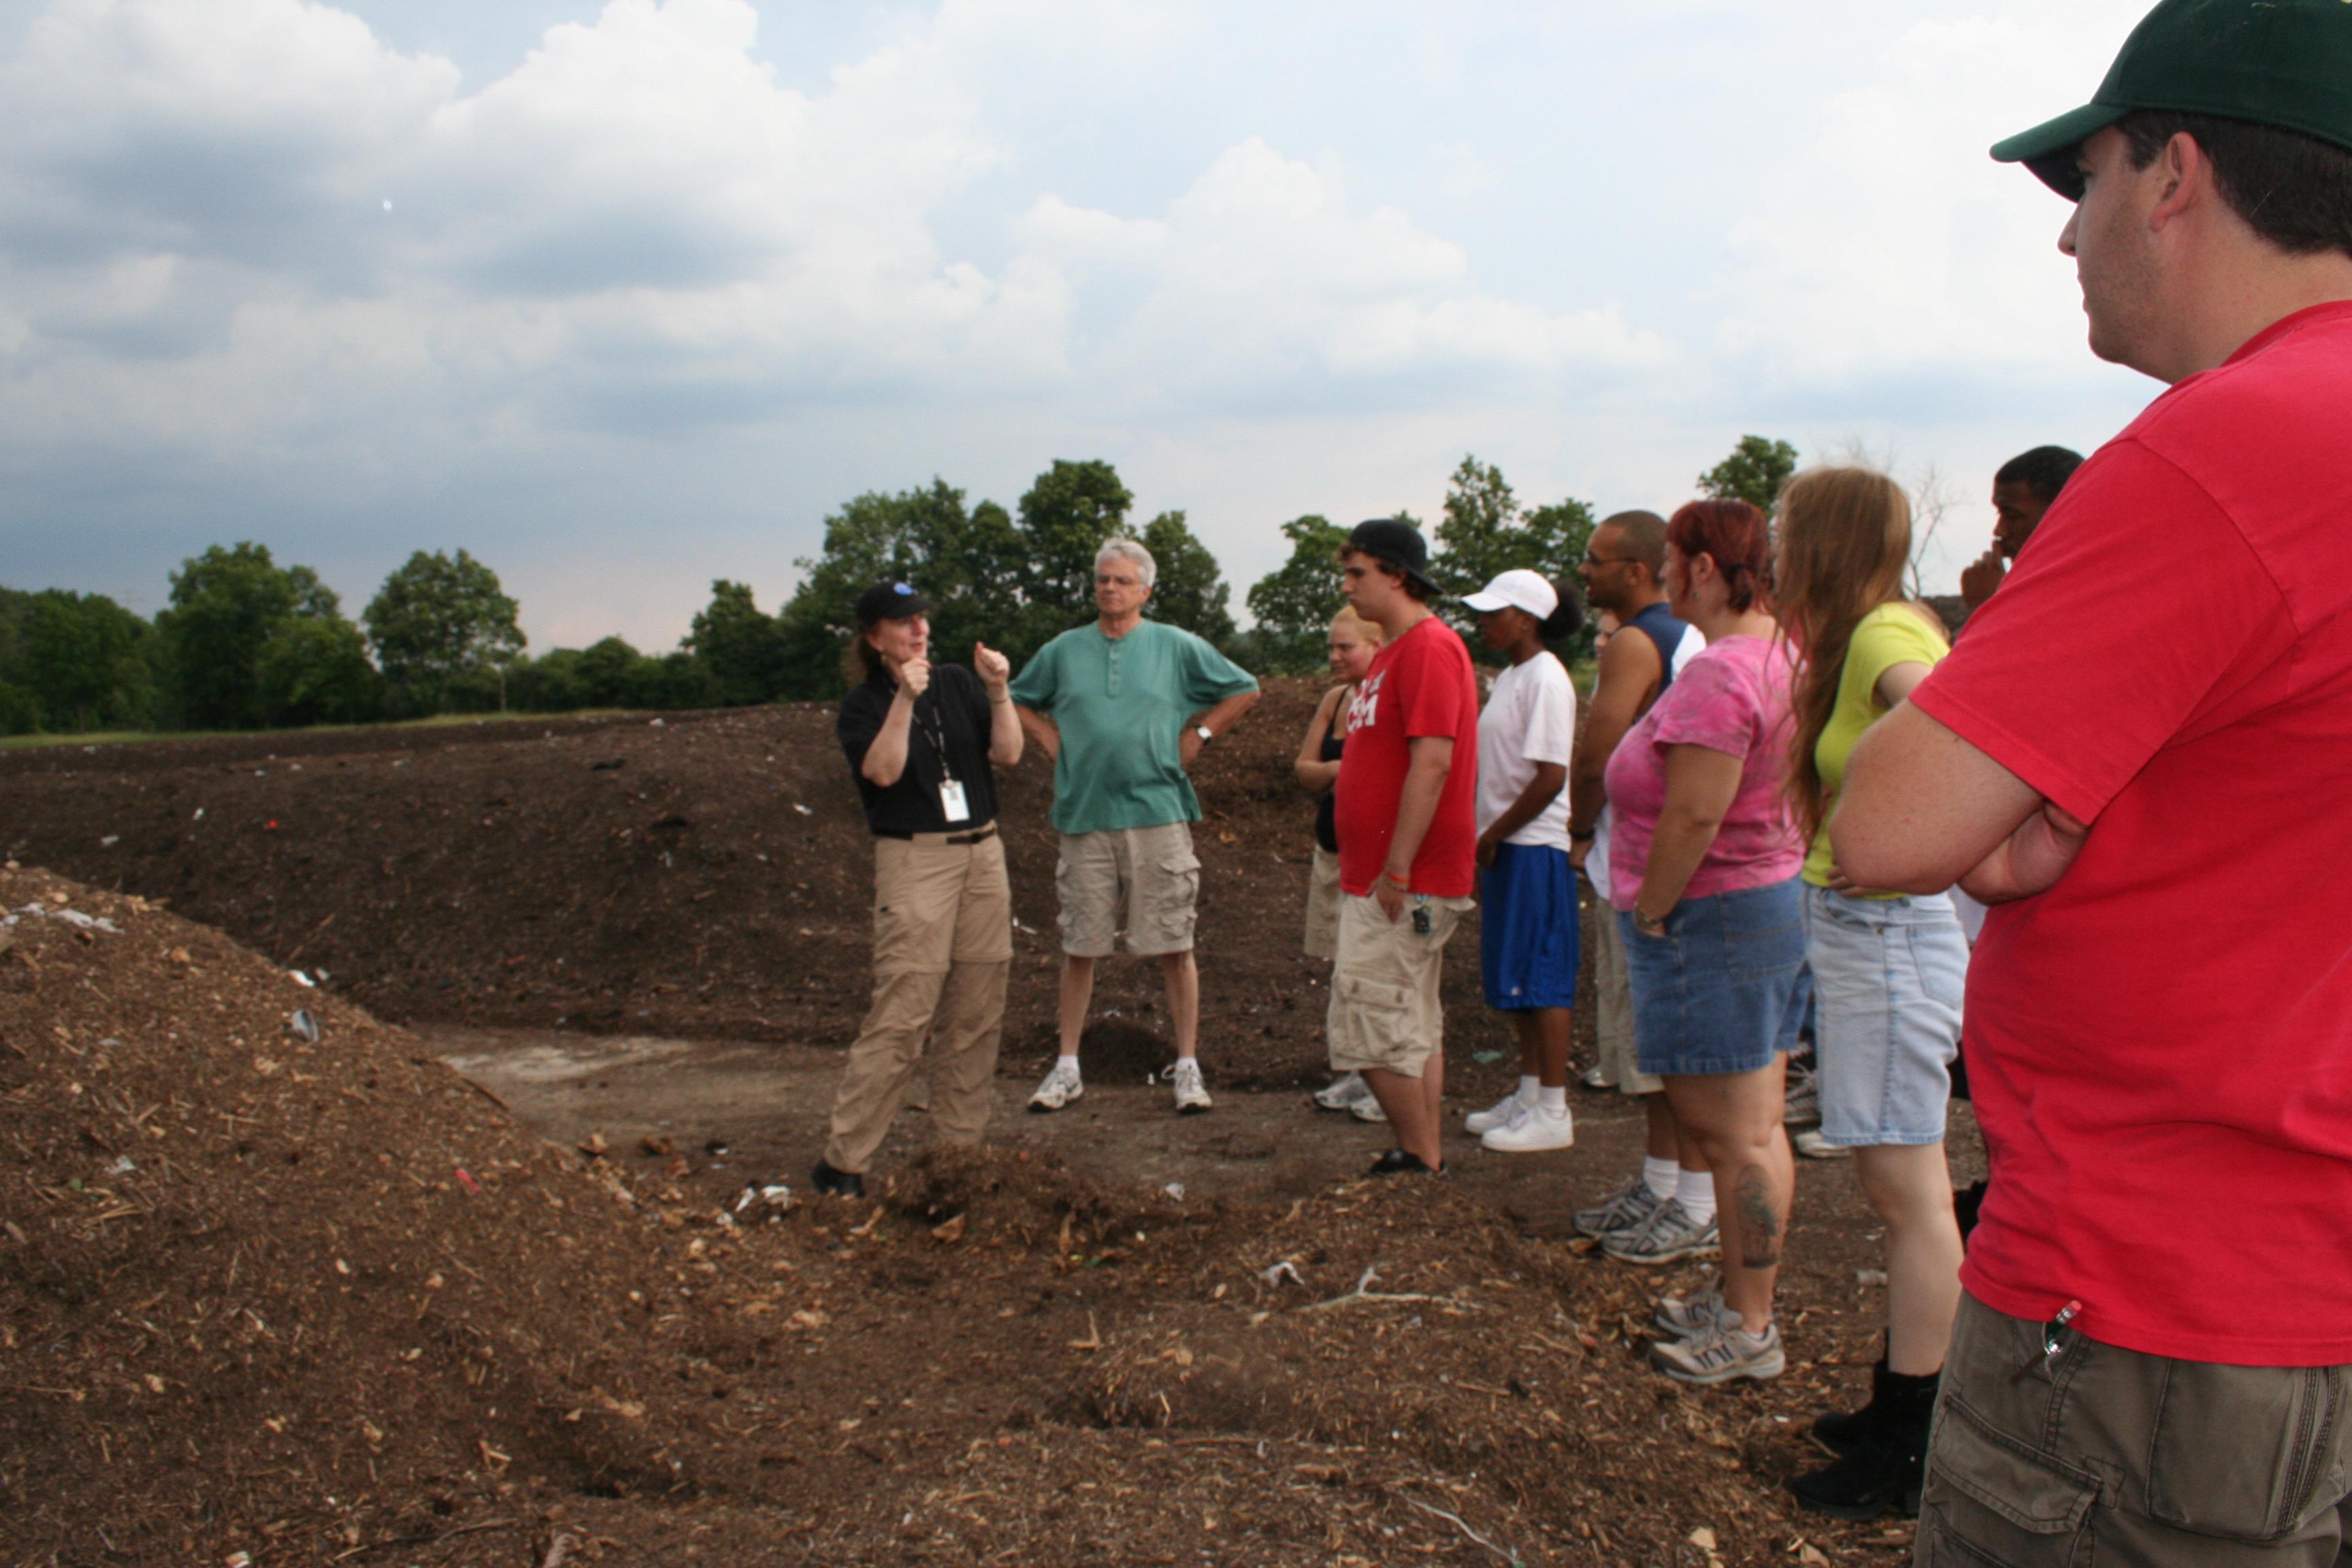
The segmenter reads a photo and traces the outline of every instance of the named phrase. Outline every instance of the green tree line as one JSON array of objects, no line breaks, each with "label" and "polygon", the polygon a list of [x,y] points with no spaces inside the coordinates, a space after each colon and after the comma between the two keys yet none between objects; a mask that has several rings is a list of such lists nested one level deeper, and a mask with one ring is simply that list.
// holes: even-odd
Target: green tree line
[{"label": "green tree line", "polygon": [[[749,584],[721,579],[676,649],[644,653],[618,637],[532,657],[496,572],[466,552],[417,552],[389,574],[355,622],[311,567],[279,563],[265,544],[214,545],[171,574],[167,605],[150,621],[100,595],[0,589],[0,730],[8,733],[275,728],[483,712],[731,706],[838,696],[857,595],[885,577],[914,582],[934,601],[934,640],[949,658],[984,640],[1020,662],[1091,613],[1093,557],[1104,541],[1126,532],[1143,541],[1159,565],[1148,614],[1200,634],[1262,674],[1320,669],[1326,624],[1340,606],[1336,555],[1347,528],[1314,514],[1280,524],[1290,555],[1244,595],[1254,626],[1237,630],[1220,564],[1177,510],[1132,522],[1133,496],[1108,461],[1055,461],[1010,510],[935,479],[923,488],[856,496],[826,519],[821,545],[791,597],[772,614],[760,609]],[[1466,456],[1453,474],[1432,539],[1433,574],[1450,596],[1470,592],[1504,569],[1524,566],[1570,583],[1596,519],[1580,500],[1524,507],[1497,467]],[[1697,482],[1703,494],[1741,494],[1768,506],[1797,459],[1788,444],[1751,436]]]}]

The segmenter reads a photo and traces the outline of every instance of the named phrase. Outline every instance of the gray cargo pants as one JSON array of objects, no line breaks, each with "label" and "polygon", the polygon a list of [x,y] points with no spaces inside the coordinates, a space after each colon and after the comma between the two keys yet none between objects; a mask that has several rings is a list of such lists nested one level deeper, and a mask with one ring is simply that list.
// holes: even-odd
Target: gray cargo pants
[{"label": "gray cargo pants", "polygon": [[2352,1563],[2352,1367],[2265,1368],[2175,1360],[2127,1351],[2060,1330],[2058,1354],[2046,1357],[2042,1325],[2010,1318],[1964,1296],[1937,1413],[1915,1558],[1916,1568],[2323,1568]]}]

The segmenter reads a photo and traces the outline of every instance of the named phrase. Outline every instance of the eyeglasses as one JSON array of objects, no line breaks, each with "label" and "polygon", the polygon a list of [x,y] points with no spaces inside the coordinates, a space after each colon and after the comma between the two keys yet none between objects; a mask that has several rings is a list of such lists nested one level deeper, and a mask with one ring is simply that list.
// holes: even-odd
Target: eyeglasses
[{"label": "eyeglasses", "polygon": [[1633,563],[1638,558],[1623,557],[1598,557],[1588,551],[1581,558],[1581,563],[1588,566]]}]

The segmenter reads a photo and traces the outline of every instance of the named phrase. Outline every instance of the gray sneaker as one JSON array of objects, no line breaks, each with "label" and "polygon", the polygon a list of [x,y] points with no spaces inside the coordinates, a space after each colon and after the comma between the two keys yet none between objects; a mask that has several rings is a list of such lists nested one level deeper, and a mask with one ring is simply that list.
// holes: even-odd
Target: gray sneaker
[{"label": "gray sneaker", "polygon": [[1785,1370],[1786,1359],[1776,1323],[1769,1324],[1761,1336],[1752,1336],[1735,1325],[1718,1327],[1694,1339],[1654,1341],[1649,1350],[1653,1362],[1669,1376],[1686,1384],[1711,1385],[1743,1377],[1759,1381],[1778,1376]]},{"label": "gray sneaker", "polygon": [[1652,1192],[1643,1177],[1637,1173],[1598,1205],[1577,1211],[1572,1217],[1573,1228],[1583,1236],[1600,1237],[1641,1227],[1669,1200],[1659,1197]]},{"label": "gray sneaker", "polygon": [[1338,1111],[1346,1111],[1359,1100],[1370,1094],[1370,1089],[1359,1073],[1351,1071],[1334,1079],[1331,1083],[1314,1092],[1311,1098],[1318,1109]]},{"label": "gray sneaker", "polygon": [[1643,1267],[1655,1267],[1690,1258],[1717,1255],[1721,1249],[1718,1225],[1713,1218],[1702,1224],[1693,1218],[1678,1201],[1668,1199],[1638,1230],[1616,1232],[1602,1238],[1601,1248],[1612,1258]]},{"label": "gray sneaker", "polygon": [[1741,1321],[1740,1315],[1725,1305],[1718,1284],[1686,1299],[1669,1294],[1661,1298],[1654,1306],[1653,1322],[1661,1331],[1677,1340],[1699,1338],[1721,1326],[1738,1326]]},{"label": "gray sneaker", "polygon": [[1818,1127],[1822,1121],[1818,1074],[1816,1068],[1792,1068],[1789,1069],[1784,1103],[1783,1122],[1790,1129]]}]

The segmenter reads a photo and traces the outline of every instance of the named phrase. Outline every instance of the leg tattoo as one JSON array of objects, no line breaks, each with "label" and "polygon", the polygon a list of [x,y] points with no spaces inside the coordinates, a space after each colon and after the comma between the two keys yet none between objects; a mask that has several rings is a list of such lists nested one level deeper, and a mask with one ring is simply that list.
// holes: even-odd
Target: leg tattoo
[{"label": "leg tattoo", "polygon": [[1740,1172],[1736,1183],[1736,1199],[1744,1232],[1742,1266],[1751,1268],[1769,1268],[1780,1263],[1780,1236],[1766,1173],[1760,1166],[1751,1164]]}]

